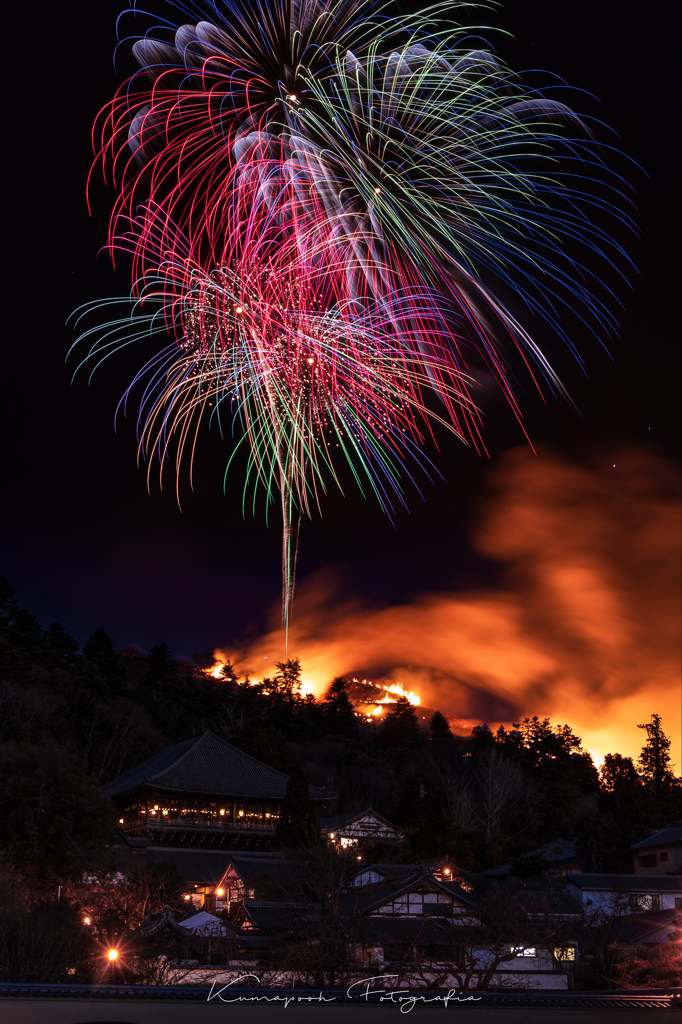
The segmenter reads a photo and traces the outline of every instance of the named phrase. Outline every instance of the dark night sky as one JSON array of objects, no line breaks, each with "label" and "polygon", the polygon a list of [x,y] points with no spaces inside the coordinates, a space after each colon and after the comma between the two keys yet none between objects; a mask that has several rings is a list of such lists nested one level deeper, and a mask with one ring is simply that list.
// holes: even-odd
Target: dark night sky
[{"label": "dark night sky", "polygon": [[[65,321],[71,310],[90,299],[124,293],[128,285],[97,252],[106,235],[106,193],[98,190],[94,220],[89,218],[85,202],[90,123],[119,81],[111,64],[118,3],[77,1],[64,7],[48,5],[29,29],[19,19],[11,35],[18,60],[5,101],[16,119],[7,159],[15,184],[4,193],[13,266],[5,271],[5,379],[2,404],[3,426],[2,571],[43,624],[59,618],[81,641],[103,624],[120,647],[166,640],[178,654],[241,641],[263,630],[279,598],[279,524],[242,518],[239,483],[223,498],[220,443],[209,437],[197,468],[195,494],[183,483],[183,513],[179,512],[171,491],[147,495],[144,471],[135,467],[134,423],[123,423],[115,435],[112,414],[135,363],[115,361],[87,388],[84,378],[72,385],[63,358],[75,335]],[[581,458],[597,452],[606,460],[623,444],[643,444],[674,459],[678,454],[678,369],[675,286],[677,280],[673,142],[668,98],[672,92],[672,70],[661,25],[641,18],[629,21],[616,0],[552,4],[516,1],[484,19],[513,31],[520,41],[505,43],[501,51],[514,68],[538,67],[555,72],[603,101],[575,98],[573,104],[603,118],[620,135],[620,147],[645,169],[629,171],[637,192],[642,239],[626,242],[639,269],[632,294],[622,287],[622,337],[611,344],[613,363],[593,343],[585,346],[589,378],[564,359],[560,366],[583,419],[557,401],[545,406],[531,393],[522,398],[532,440]],[[380,604],[400,602],[421,591],[495,584],[496,570],[469,547],[466,537],[487,478],[503,451],[524,441],[512,419],[500,406],[488,409],[490,461],[447,441],[436,462],[448,481],[423,485],[425,503],[413,494],[410,514],[398,515],[394,528],[372,503],[331,495],[322,520],[303,526],[300,578],[327,566],[343,567],[348,591]]]}]

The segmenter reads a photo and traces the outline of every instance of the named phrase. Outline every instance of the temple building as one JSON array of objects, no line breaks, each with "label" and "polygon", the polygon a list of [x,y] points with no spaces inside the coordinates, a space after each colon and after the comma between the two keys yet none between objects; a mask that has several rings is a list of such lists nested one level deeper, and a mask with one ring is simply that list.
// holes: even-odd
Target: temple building
[{"label": "temple building", "polygon": [[[103,790],[116,803],[118,825],[127,837],[141,839],[155,846],[203,849],[268,849],[274,837],[289,776],[253,758],[208,730],[201,735],[172,745],[107,785]],[[310,794],[321,814],[329,813],[334,795],[326,788],[310,785]]]}]

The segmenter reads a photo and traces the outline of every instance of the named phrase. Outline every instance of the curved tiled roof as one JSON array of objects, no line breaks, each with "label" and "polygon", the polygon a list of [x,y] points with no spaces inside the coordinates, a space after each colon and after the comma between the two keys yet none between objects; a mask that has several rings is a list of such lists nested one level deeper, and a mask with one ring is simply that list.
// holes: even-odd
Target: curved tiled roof
[{"label": "curved tiled roof", "polygon": [[[263,763],[207,730],[200,736],[170,746],[103,788],[108,796],[119,796],[132,792],[145,784],[167,791],[222,794],[227,796],[284,798],[289,776]],[[312,799],[323,799],[329,795],[323,788],[310,785]]]}]

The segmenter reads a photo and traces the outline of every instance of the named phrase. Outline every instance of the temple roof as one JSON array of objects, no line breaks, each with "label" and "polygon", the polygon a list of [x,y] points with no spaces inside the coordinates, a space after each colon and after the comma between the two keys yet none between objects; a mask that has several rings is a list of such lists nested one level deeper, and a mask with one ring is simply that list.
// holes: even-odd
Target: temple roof
[{"label": "temple roof", "polygon": [[[245,797],[267,797],[281,799],[285,796],[289,776],[259,761],[207,730],[202,735],[171,745],[104,787],[104,793],[113,797],[130,793],[146,785],[162,790],[190,793],[206,793]],[[325,789],[310,785],[310,794],[313,799],[322,799],[329,796]]]}]

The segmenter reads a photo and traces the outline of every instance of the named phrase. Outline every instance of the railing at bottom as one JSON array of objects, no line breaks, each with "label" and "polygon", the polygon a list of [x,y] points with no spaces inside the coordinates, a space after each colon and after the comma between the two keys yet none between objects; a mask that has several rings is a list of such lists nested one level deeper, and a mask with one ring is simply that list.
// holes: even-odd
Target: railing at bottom
[{"label": "railing at bottom", "polygon": [[132,821],[124,822],[121,828],[125,831],[130,831],[142,828],[185,828],[206,830],[241,831],[256,831],[274,833],[277,826],[276,822],[271,823],[261,821],[255,822],[226,819],[199,819],[183,817],[179,818],[173,818],[165,816],[151,816],[147,815]]}]

